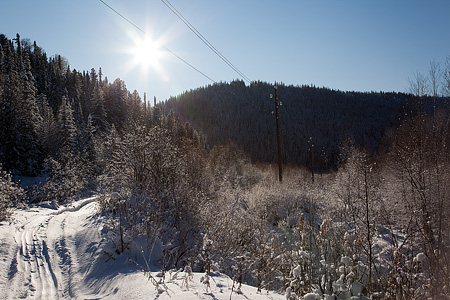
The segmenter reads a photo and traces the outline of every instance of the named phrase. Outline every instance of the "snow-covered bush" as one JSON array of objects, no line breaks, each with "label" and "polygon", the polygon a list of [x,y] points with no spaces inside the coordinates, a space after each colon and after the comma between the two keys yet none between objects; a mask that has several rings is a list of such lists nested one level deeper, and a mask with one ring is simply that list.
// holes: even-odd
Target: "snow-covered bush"
[{"label": "snow-covered bush", "polygon": [[249,160],[243,152],[235,144],[231,142],[225,145],[215,146],[210,152],[208,164],[208,171],[212,184],[212,188],[215,192],[221,189],[235,188],[246,189],[250,188],[260,180],[259,172],[255,167],[251,165]]},{"label": "snow-covered bush", "polygon": [[[339,253],[346,252],[346,243],[345,238],[341,240],[343,248],[339,249],[337,245],[332,246],[333,242],[327,241],[337,232],[325,227],[332,225],[326,220],[320,226],[320,233],[316,236],[310,236],[307,240],[308,246],[300,241],[300,250],[293,253],[293,257],[299,264],[290,271],[288,285],[285,294],[287,299],[369,299],[363,296],[363,291],[368,289],[358,281],[367,277],[361,269],[365,269],[364,265],[355,257],[352,258]],[[303,241],[307,232],[302,232],[303,237],[299,240]],[[311,230],[304,228],[303,230]]]},{"label": "snow-covered bush", "polygon": [[[236,292],[241,283],[250,283],[254,285],[260,290],[280,286],[275,283],[276,266],[274,261],[280,250],[276,236],[272,231],[272,225],[261,219],[249,208],[245,199],[250,190],[223,190],[217,194],[206,204],[201,212],[201,227],[207,234],[208,239],[211,243],[210,257],[213,265],[217,265],[220,270],[233,278]],[[208,263],[206,256],[202,255],[196,263],[201,269],[206,271]]]},{"label": "snow-covered bush", "polygon": [[11,174],[2,170],[2,167],[0,163],[0,221],[7,217],[11,213],[10,209],[19,202],[23,195],[23,191],[17,184],[12,181]]},{"label": "snow-covered bush", "polygon": [[56,160],[52,158],[48,158],[45,162],[46,171],[49,175],[44,185],[42,186],[40,196],[36,197],[36,200],[41,201],[49,201],[66,202],[80,195],[85,189],[89,179],[83,159],[69,155],[68,155]]},{"label": "snow-covered bush", "polygon": [[[450,182],[450,153],[447,149],[450,138],[450,124],[448,120],[448,110],[444,111],[437,110],[430,114],[419,110],[413,112],[413,117],[404,121],[394,130],[389,134],[392,145],[392,150],[387,157],[385,171],[389,177],[384,186],[393,205],[390,210],[395,207],[396,214],[391,217],[393,223],[402,229],[403,240],[393,245],[395,247],[390,266],[390,281],[389,290],[394,296],[407,298],[420,297],[438,299],[445,299],[450,293],[450,238],[449,231],[444,229],[450,227],[450,219],[447,213],[450,208],[450,188],[446,182]],[[419,253],[424,254],[425,259],[421,261],[420,271],[414,266],[418,264],[414,260]],[[413,99],[419,104],[424,99]],[[403,267],[399,267],[399,261],[403,261]]]},{"label": "snow-covered bush", "polygon": [[[109,153],[109,158],[105,164],[105,173],[100,180],[106,192],[119,192],[121,196],[120,206],[116,201],[105,198],[101,206],[104,211],[110,212],[111,221],[119,232],[118,236],[127,235],[132,240],[140,236],[147,238],[149,248],[155,237],[159,238],[164,245],[164,266],[186,264],[201,250],[201,245],[194,242],[201,239],[197,220],[200,203],[207,201],[206,185],[203,176],[204,161],[202,149],[198,148],[191,140],[182,138],[178,139],[169,130],[159,126],[150,128],[137,125],[131,130],[125,132],[122,136],[118,135],[105,146],[104,153]],[[120,253],[124,250],[120,242]]]},{"label": "snow-covered bush", "polygon": [[379,166],[367,150],[356,149],[348,144],[342,151],[343,160],[330,191],[331,201],[326,205],[329,209],[329,218],[341,225],[346,232],[346,242],[347,248],[343,254],[350,257],[355,257],[354,262],[358,261],[358,268],[353,272],[358,278],[354,278],[363,283],[368,293],[379,292],[382,288],[379,284],[379,279],[383,276],[381,272],[385,272],[380,265],[382,259],[378,254],[376,238],[384,227],[382,225],[386,216],[385,203],[380,187],[381,177],[379,173]]},{"label": "snow-covered bush", "polygon": [[392,262],[390,266],[389,272],[385,278],[384,285],[386,287],[384,293],[387,298],[411,299],[426,299],[427,295],[424,286],[429,286],[430,281],[425,272],[427,260],[423,253],[419,253],[415,255],[412,247],[409,241],[405,241],[405,246],[401,245],[393,252]]}]

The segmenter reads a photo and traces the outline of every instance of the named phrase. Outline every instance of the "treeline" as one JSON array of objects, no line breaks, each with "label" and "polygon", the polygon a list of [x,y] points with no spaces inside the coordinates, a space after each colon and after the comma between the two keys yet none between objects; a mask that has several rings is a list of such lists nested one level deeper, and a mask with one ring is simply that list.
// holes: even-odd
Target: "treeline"
[{"label": "treeline", "polygon": [[[192,128],[189,123],[180,123],[172,113],[165,115],[161,106],[155,100],[152,107],[147,100],[145,95],[143,100],[136,91],[129,93],[124,82],[118,79],[111,83],[103,75],[100,68],[98,72],[94,69],[89,72],[70,69],[68,62],[60,55],[49,58],[39,46],[26,40],[21,40],[19,35],[13,40],[7,39],[4,35],[0,35],[0,134],[1,205],[4,213],[12,204],[17,203],[16,191],[12,196],[11,189],[17,191],[17,185],[12,183],[10,175],[19,176],[31,176],[42,175],[47,178],[42,186],[35,186],[22,195],[28,201],[41,201],[45,200],[68,201],[81,193],[98,189],[114,190],[119,188],[106,180],[112,170],[113,162],[117,162],[116,169],[123,165],[136,143],[128,144],[133,135],[157,135],[167,143],[167,149],[173,148],[181,152],[186,146],[202,151],[205,147],[205,137]],[[118,150],[122,151],[123,159],[117,163]],[[124,170],[117,170],[121,174],[127,174]],[[144,154],[151,153],[144,149]]]},{"label": "treeline", "polygon": [[[93,162],[96,160],[94,150],[99,142],[114,129],[120,133],[139,123],[148,127],[174,122],[168,119],[174,116],[164,116],[155,99],[152,108],[144,93],[144,100],[136,91],[132,92],[128,91],[124,81],[117,79],[111,82],[102,74],[101,67],[97,72],[94,68],[88,72],[71,69],[66,59],[59,55],[48,58],[44,50],[36,44],[26,39],[21,40],[19,35],[11,41],[4,35],[0,35],[0,160],[3,169],[18,175],[36,175],[47,170],[49,158],[59,160],[68,155]],[[187,124],[178,124],[178,132],[183,131],[185,135],[201,137]]]},{"label": "treeline", "polygon": [[[417,112],[417,101],[413,95],[401,93],[377,93],[345,92],[305,85],[301,86],[288,86],[278,83],[278,98],[281,103],[279,110],[283,163],[301,165],[317,171],[326,171],[337,166],[340,150],[345,140],[352,139],[356,145],[370,148],[375,154],[384,145],[383,138],[386,129],[398,125],[400,120]],[[232,141],[239,145],[251,158],[253,162],[277,162],[274,108],[274,99],[270,99],[270,94],[274,94],[273,84],[262,82],[254,82],[247,87],[242,80],[229,83],[220,83],[188,91],[177,97],[173,97],[165,102],[165,111],[174,110],[176,116],[183,120],[189,121],[193,126],[207,135],[210,147]],[[433,109],[433,98],[426,97],[421,100],[423,104],[422,108],[429,112]],[[440,106],[445,105],[439,97]]]}]

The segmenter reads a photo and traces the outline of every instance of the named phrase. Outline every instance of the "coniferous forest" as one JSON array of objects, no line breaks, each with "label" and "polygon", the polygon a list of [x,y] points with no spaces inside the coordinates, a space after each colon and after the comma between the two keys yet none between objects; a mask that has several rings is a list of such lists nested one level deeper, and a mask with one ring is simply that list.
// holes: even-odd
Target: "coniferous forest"
[{"label": "coniferous forest", "polygon": [[[221,272],[230,276],[237,285],[248,283],[258,289],[276,290],[291,299],[313,294],[321,299],[366,299],[363,295],[377,299],[446,299],[450,293],[450,187],[450,118],[449,114],[450,80],[450,56],[439,77],[417,75],[410,83],[410,93],[384,92],[347,92],[309,85],[296,86],[277,83],[283,171],[283,181],[279,183],[277,175],[277,144],[274,112],[274,84],[258,81],[248,85],[238,80],[200,87],[164,101],[129,91],[121,79],[109,80],[100,68],[83,71],[70,68],[69,61],[60,55],[49,57],[35,41],[0,36],[0,219],[8,219],[14,210],[36,203],[67,203],[94,194],[114,249],[108,257],[130,254],[137,240],[143,240],[147,250],[158,244],[161,252],[158,262],[163,272],[188,266],[197,272]],[[33,184],[19,184],[30,177],[41,179]]]}]

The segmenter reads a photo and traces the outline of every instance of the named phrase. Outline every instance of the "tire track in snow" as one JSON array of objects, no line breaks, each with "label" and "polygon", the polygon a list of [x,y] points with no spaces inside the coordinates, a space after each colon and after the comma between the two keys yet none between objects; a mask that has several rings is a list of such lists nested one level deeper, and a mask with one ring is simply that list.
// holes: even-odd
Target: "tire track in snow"
[{"label": "tire track in snow", "polygon": [[11,244],[12,246],[8,256],[9,263],[7,280],[5,287],[4,299],[24,299],[35,298],[36,294],[36,284],[33,284],[33,276],[32,271],[33,256],[31,252],[33,247],[32,242],[32,232],[30,228],[33,230],[36,223],[40,223],[40,220],[34,214],[30,219],[26,218],[23,222],[21,227],[16,226],[10,234],[12,235]]},{"label": "tire track in snow", "polygon": [[[18,252],[19,248],[15,240],[15,230],[14,226],[10,226],[7,230],[2,231],[2,236],[0,236],[1,243],[0,248],[1,261],[0,262],[0,299],[25,299],[29,293],[29,288],[27,284],[27,281],[18,270]],[[4,225],[2,224],[3,229],[6,229]]]},{"label": "tire track in snow", "polygon": [[73,216],[71,213],[77,212],[86,206],[96,201],[97,197],[92,197],[61,208],[55,212],[49,213],[52,217],[49,221],[50,230],[47,230],[47,237],[48,243],[52,245],[54,250],[54,263],[55,267],[58,267],[57,277],[59,285],[59,294],[61,298],[66,299],[78,298],[79,289],[81,280],[78,275],[79,267],[77,260],[76,250],[76,246],[73,240],[75,235],[80,228],[75,229],[71,226]]},{"label": "tire track in snow", "polygon": [[73,262],[71,252],[67,244],[67,236],[65,232],[66,215],[60,223],[60,231],[61,235],[57,236],[54,244],[55,246],[55,250],[58,256],[58,261],[61,271],[62,279],[61,277],[62,284],[59,286],[63,288],[61,291],[63,298],[67,297],[71,298],[75,297],[74,291],[73,276]]},{"label": "tire track in snow", "polygon": [[76,203],[72,206],[64,207],[55,212],[44,208],[36,208],[19,211],[13,222],[3,227],[2,234],[7,234],[0,237],[0,253],[3,257],[0,261],[0,299],[69,299],[78,298],[79,289],[83,287],[83,280],[84,274],[77,274],[80,270],[78,250],[79,232],[80,228],[74,226],[72,217],[79,218],[77,212],[95,201],[95,196]]},{"label": "tire track in snow", "polygon": [[[31,226],[31,228],[24,228],[16,233],[16,242],[18,245],[18,249],[16,258],[17,264],[17,271],[23,275],[20,277],[26,278],[26,283],[35,299],[58,299],[58,282],[52,267],[47,244],[43,238],[39,234],[39,230],[45,226],[42,222],[36,226]],[[49,217],[45,223],[48,224]]]}]

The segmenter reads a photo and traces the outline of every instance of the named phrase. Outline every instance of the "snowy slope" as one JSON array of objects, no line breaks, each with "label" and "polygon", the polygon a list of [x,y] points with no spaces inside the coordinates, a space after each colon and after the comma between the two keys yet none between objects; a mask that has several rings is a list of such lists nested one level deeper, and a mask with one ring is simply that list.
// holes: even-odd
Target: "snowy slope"
[{"label": "snowy slope", "polygon": [[[158,288],[132,263],[124,255],[113,258],[107,255],[107,241],[102,230],[102,216],[96,212],[95,197],[76,202],[68,207],[60,207],[58,210],[41,206],[32,207],[25,210],[17,210],[9,221],[0,223],[0,299],[162,299],[218,299],[264,299],[285,299],[284,296],[273,293],[257,293],[255,287],[243,286],[240,293],[232,292],[233,281],[226,276],[219,274],[211,275],[209,288],[199,281],[203,275],[194,273],[191,278],[184,272],[166,274],[164,282],[159,284]],[[160,282],[159,273],[153,272],[152,276]]]}]

